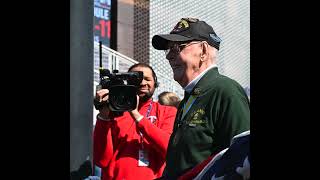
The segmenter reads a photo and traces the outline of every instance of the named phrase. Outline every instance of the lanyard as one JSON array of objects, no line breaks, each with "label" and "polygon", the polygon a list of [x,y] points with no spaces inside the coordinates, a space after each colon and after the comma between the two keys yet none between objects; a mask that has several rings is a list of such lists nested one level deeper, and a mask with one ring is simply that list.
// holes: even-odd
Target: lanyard
[{"label": "lanyard", "polygon": [[192,95],[188,98],[188,100],[184,105],[183,109],[183,113],[181,117],[182,120],[186,114],[189,110],[196,99],[196,97]]},{"label": "lanyard", "polygon": [[[151,100],[151,101],[148,108],[146,115],[147,119],[149,117],[152,107],[153,100]],[[141,148],[144,149],[143,142],[143,134],[140,132],[139,131],[140,136]]]},{"label": "lanyard", "polygon": [[146,115],[147,119],[149,117],[152,107],[152,105],[153,101],[151,99],[151,101],[148,108]]},{"label": "lanyard", "polygon": [[188,98],[187,102],[185,102],[183,106],[180,110],[179,114],[182,114],[178,116],[180,116],[180,117],[178,121],[178,128],[182,125],[183,121],[183,119],[186,114],[192,106],[195,101],[197,98],[198,97],[192,95]]}]

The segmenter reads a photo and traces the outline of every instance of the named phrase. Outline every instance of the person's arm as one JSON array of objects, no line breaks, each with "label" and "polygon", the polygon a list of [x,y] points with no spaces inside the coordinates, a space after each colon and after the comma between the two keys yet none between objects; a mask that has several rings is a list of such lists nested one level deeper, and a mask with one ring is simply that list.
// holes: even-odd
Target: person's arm
[{"label": "person's arm", "polygon": [[223,141],[218,144],[224,147],[228,147],[232,138],[236,135],[241,133],[250,129],[250,114],[249,103],[245,97],[241,95],[235,94],[233,94],[224,100],[220,107],[220,115],[222,117],[218,120],[217,125],[217,131],[219,131],[220,138],[218,139],[223,139]]},{"label": "person's arm", "polygon": [[154,149],[156,150],[165,158],[167,150],[168,144],[173,128],[173,126],[177,110],[173,107],[165,106],[161,106],[163,107],[157,106],[161,109],[156,110],[158,111],[158,115],[157,120],[159,123],[159,127],[158,127],[151,123],[149,119],[145,117],[142,118],[137,124],[137,126],[144,136],[147,141],[153,146],[154,144]]},{"label": "person's arm", "polygon": [[[101,168],[106,167],[109,163],[112,157],[113,153],[112,129],[114,122],[109,109],[107,106],[103,106],[100,110],[99,108],[99,114],[97,115],[97,119],[93,134],[93,163]],[[96,92],[95,100],[99,102],[108,101],[108,92],[110,92],[106,89],[103,89]]]},{"label": "person's arm", "polygon": [[96,165],[102,168],[106,167],[109,163],[112,157],[113,153],[113,148],[112,135],[111,133],[113,120],[108,120],[101,118],[98,113],[96,124],[94,129],[93,138],[93,161],[94,165]]}]

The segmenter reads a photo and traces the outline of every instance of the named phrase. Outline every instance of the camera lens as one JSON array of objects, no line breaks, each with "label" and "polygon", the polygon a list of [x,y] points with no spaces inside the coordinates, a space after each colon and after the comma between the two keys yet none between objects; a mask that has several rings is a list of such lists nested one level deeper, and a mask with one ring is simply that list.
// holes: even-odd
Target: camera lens
[{"label": "camera lens", "polygon": [[135,109],[137,104],[136,96],[137,92],[137,88],[136,86],[128,85],[118,85],[116,86],[112,86],[109,90],[110,101],[110,106],[111,110],[116,111],[129,111]]}]

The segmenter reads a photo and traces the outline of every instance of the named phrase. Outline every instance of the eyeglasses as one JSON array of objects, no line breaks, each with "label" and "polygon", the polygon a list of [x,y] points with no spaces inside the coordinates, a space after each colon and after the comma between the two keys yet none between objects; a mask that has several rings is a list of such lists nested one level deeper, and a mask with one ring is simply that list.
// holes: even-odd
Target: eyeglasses
[{"label": "eyeglasses", "polygon": [[174,54],[175,55],[179,54],[185,47],[195,44],[202,43],[202,41],[195,41],[197,42],[192,42],[180,44],[174,44],[170,47],[168,49],[164,50],[165,52],[166,57],[170,52]]}]

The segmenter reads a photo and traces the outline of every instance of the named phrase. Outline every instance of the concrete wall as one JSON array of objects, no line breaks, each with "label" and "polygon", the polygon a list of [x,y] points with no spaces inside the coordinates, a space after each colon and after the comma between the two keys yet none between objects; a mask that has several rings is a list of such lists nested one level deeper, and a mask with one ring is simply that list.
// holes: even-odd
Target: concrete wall
[{"label": "concrete wall", "polygon": [[[93,9],[93,1],[81,0],[71,0],[70,3],[70,171],[76,170],[88,157],[92,160],[92,116],[93,112],[92,108],[93,96],[92,92],[93,84]],[[57,133],[59,133],[59,129],[57,129]]]}]

